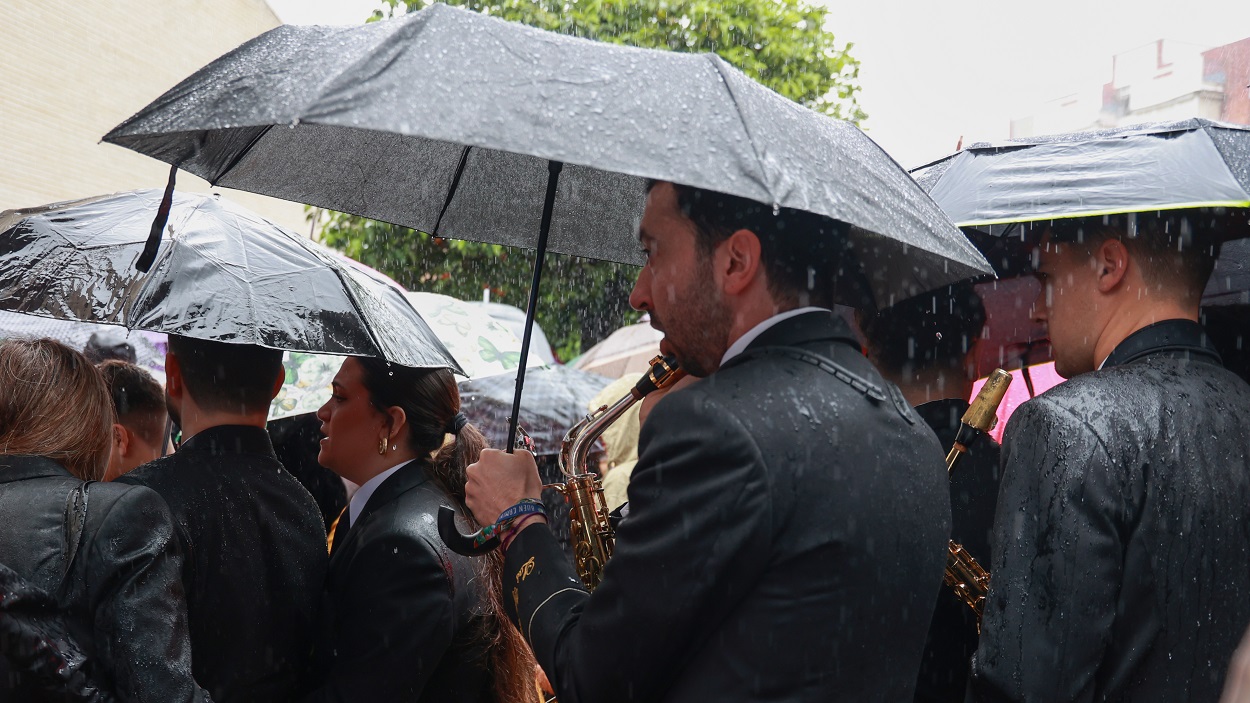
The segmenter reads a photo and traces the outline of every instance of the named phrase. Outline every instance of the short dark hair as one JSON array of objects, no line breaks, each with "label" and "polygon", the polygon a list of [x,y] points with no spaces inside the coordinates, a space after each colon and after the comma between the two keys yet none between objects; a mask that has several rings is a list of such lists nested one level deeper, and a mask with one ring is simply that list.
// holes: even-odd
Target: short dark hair
[{"label": "short dark hair", "polygon": [[976,339],[982,336],[986,318],[984,304],[971,283],[963,282],[907,299],[873,314],[859,314],[857,318],[872,358],[884,371],[895,374],[905,373],[909,366],[914,371],[936,368],[961,368]]},{"label": "short dark hair", "polygon": [[274,396],[274,382],[283,372],[281,351],[248,344],[235,344],[170,335],[168,339],[169,351],[177,358],[186,388],[196,403],[208,410],[237,413],[256,413],[267,409]]},{"label": "short dark hair", "polygon": [[118,423],[125,426],[153,446],[162,446],[167,415],[164,392],[160,384],[144,369],[136,365],[118,360],[109,360],[97,365],[109,388]]},{"label": "short dark hair", "polygon": [[[828,217],[797,209],[772,206],[746,198],[679,184],[673,184],[680,210],[695,226],[697,242],[703,254],[709,254],[734,232],[743,229],[753,232],[760,241],[762,265],[767,276],[769,291],[776,300],[792,304],[831,307],[836,303],[872,309],[874,305],[871,289],[851,246],[848,224]],[[659,182],[650,182],[649,189]]]},{"label": "short dark hair", "polygon": [[1220,252],[1220,231],[1223,220],[1222,213],[1205,209],[1146,212],[1057,220],[1047,223],[1051,241],[1082,244],[1091,252],[1103,242],[1114,238],[1122,242],[1140,268],[1146,284],[1165,288],[1185,300],[1197,304],[1206,286]]}]

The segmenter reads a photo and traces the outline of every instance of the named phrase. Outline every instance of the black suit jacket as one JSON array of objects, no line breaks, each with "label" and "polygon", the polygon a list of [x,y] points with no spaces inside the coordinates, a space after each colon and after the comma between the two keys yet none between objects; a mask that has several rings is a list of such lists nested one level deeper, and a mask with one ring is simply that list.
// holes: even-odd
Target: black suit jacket
[{"label": "black suit jacket", "polygon": [[318,606],[328,558],[323,522],[311,495],[278,463],[266,430],[257,427],[221,426],[202,431],[186,441],[176,453],[147,464],[119,478],[117,482],[150,486],[167,501],[177,523],[176,535],[187,556],[182,575],[187,597],[195,678],[218,703],[253,701],[260,703],[293,700],[308,689]]},{"label": "black suit jacket", "polygon": [[1146,328],[1123,340],[1101,370],[1073,378],[1023,405],[1012,417],[1003,444],[1004,477],[997,510],[989,597],[973,673],[974,692],[985,700],[1070,701],[1217,701],[1227,665],[1250,616],[1250,386],[1222,367],[1195,323],[1173,319]]},{"label": "black suit jacket", "polygon": [[422,461],[413,461],[386,479],[369,499],[353,525],[345,512],[336,533],[327,584],[321,649],[325,654],[326,681],[308,701],[376,703],[438,702],[471,703],[493,700],[487,657],[488,638],[481,614],[481,562],[449,552],[438,535],[435,519],[439,506],[454,504],[426,475]]},{"label": "black suit jacket", "polygon": [[[173,519],[161,498],[146,488],[95,482],[89,489],[87,519],[69,576],[65,620],[93,661],[92,676],[108,700],[187,702],[204,700],[192,677],[186,610],[180,578],[182,559],[175,540]],[[0,561],[42,591],[56,595],[64,566],[66,497],[80,482],[57,463],[41,457],[0,455]],[[45,699],[21,681],[0,677],[0,700],[29,703]]]},{"label": "black suit jacket", "polygon": [[[521,532],[506,554],[505,599],[564,703],[609,703],[613,701],[905,701],[912,697],[923,642],[942,577],[950,516],[942,451],[931,431],[862,355],[846,324],[829,312],[811,312],[776,324],[713,375],[659,401],[641,432],[640,459],[629,483],[630,511],[617,533],[616,551],[596,592],[588,597],[546,528],[532,527]],[[780,355],[753,355],[764,347],[801,347],[831,358],[865,383]]]},{"label": "black suit jacket", "polygon": [[[964,699],[973,655],[978,645],[978,625],[975,613],[945,586],[939,593],[922,658],[915,699],[924,703],[958,702]],[[987,570],[990,563],[990,541],[1000,481],[1000,447],[991,436],[979,437],[960,460],[950,479],[950,502],[952,514],[951,538],[961,545]],[[946,399],[919,405],[916,410],[937,436],[941,446],[948,449],[952,446],[969,403],[961,399]]]}]

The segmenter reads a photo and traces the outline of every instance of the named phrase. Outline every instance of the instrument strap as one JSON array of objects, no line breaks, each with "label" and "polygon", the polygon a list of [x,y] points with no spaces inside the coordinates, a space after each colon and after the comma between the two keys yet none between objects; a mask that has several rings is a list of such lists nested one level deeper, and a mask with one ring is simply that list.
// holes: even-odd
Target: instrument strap
[{"label": "instrument strap", "polygon": [[890,399],[898,412],[910,425],[915,423],[913,412],[900,393],[890,384],[880,385],[855,373],[831,359],[821,354],[800,348],[785,346],[766,346],[748,350],[737,357],[731,363],[750,358],[769,356],[780,356],[803,362],[816,367],[828,373],[860,393],[871,402],[880,403]]}]

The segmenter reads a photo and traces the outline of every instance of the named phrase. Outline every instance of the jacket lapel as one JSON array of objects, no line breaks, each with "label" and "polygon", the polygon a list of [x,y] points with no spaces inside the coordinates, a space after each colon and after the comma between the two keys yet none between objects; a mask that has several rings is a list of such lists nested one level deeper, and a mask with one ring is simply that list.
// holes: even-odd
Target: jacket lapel
[{"label": "jacket lapel", "polygon": [[[348,544],[352,543],[360,533],[357,527],[365,522],[370,515],[383,506],[395,500],[408,491],[420,486],[428,481],[424,468],[424,461],[418,460],[409,463],[398,470],[384,481],[369,498],[356,520],[347,525],[347,530],[342,529],[342,524],[338,525],[331,554],[332,559],[341,553]],[[346,523],[349,512],[345,511],[341,519]]]}]

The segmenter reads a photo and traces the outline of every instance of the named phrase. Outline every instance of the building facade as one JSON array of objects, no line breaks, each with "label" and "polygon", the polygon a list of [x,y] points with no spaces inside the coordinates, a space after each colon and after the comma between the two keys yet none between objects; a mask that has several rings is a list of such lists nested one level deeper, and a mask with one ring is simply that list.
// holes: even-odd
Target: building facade
[{"label": "building facade", "polygon": [[1092,86],[1044,104],[1032,115],[1011,119],[1011,137],[1022,137],[1199,117],[1240,124],[1250,124],[1250,41],[1249,37],[1232,43],[1213,48],[1164,39],[1112,56],[1112,80],[1101,86]]},{"label": "building facade", "polygon": [[[120,147],[101,143],[101,136],[199,68],[243,42],[281,24],[264,0],[115,0],[66,4],[35,0],[5,0],[0,3],[0,181],[0,209],[25,207],[133,189],[165,187],[168,166]],[[283,226],[305,233],[309,232],[302,205],[222,188],[222,194]],[[206,192],[208,183],[183,172],[178,175],[179,190]]]}]

